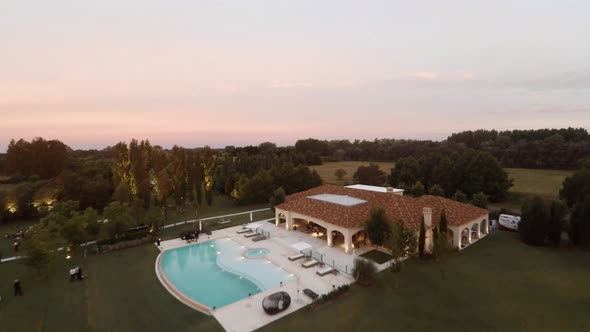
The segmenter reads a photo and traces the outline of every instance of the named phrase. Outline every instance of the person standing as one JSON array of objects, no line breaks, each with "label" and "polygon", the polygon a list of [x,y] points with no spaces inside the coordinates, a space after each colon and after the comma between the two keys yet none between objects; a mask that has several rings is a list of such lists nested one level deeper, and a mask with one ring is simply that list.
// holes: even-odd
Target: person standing
[{"label": "person standing", "polygon": [[14,295],[17,296],[21,296],[23,295],[21,283],[19,279],[15,279],[14,284]]},{"label": "person standing", "polygon": [[19,246],[19,245],[18,241],[15,241],[13,245],[15,253],[16,252],[18,252]]}]

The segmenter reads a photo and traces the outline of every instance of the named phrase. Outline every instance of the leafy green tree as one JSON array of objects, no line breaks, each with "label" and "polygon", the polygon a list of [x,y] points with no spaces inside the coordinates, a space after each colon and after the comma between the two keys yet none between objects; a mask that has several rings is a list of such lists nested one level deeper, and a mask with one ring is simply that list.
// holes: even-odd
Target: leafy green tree
[{"label": "leafy green tree", "polygon": [[347,174],[347,172],[342,168],[340,168],[336,170],[334,174],[338,179],[338,180],[342,180]]},{"label": "leafy green tree", "polygon": [[417,240],[415,234],[412,230],[408,228],[400,221],[399,222],[393,223],[391,227],[392,228],[390,240],[392,252],[392,255],[397,259],[402,258],[415,252],[417,244]]},{"label": "leafy green tree", "polygon": [[583,169],[576,172],[572,175],[565,178],[560,191],[560,198],[566,202],[567,206],[571,208],[581,199],[585,197],[590,196],[590,169]]},{"label": "leafy green tree", "polygon": [[391,185],[399,187],[403,184],[409,184],[416,183],[420,178],[420,167],[417,160],[413,157],[408,157],[406,158],[402,158],[397,161],[394,168],[391,171],[390,179]]},{"label": "leafy green tree", "polygon": [[135,224],[135,220],[133,219],[131,210],[129,207],[117,202],[112,202],[104,209],[103,216],[105,219],[102,226],[100,228],[99,238],[104,240],[105,239],[118,238],[128,229]]},{"label": "leafy green tree", "polygon": [[446,212],[444,208],[441,212],[440,220],[439,229],[441,235],[444,235],[445,241],[448,228],[448,224],[446,216]]},{"label": "leafy green tree", "polygon": [[371,261],[360,258],[355,258],[354,263],[352,271],[352,275],[357,283],[360,285],[366,286],[370,285],[374,283],[376,279],[377,269],[375,264]]},{"label": "leafy green tree", "polygon": [[441,225],[439,223],[439,227],[434,228],[433,235],[433,244],[432,253],[435,258],[440,261],[444,258],[451,249],[450,245],[447,239],[446,233],[439,229]]},{"label": "leafy green tree", "polygon": [[457,190],[454,195],[452,199],[459,202],[466,203],[468,200],[467,196],[461,191],[459,190]]},{"label": "leafy green tree", "polygon": [[442,187],[440,185],[436,184],[432,186],[431,186],[428,192],[429,192],[430,195],[444,197],[444,191]]},{"label": "leafy green tree", "polygon": [[97,222],[99,221],[99,217],[97,211],[91,208],[88,208],[84,210],[83,214],[87,227],[87,231],[89,238],[95,238],[98,236],[100,229],[101,223]]},{"label": "leafy green tree", "polygon": [[23,260],[24,264],[35,269],[39,275],[42,275],[48,266],[55,258],[55,251],[57,239],[49,232],[48,228],[40,224],[36,224],[27,232],[27,236],[23,242],[23,250],[25,254],[25,258]]},{"label": "leafy green tree", "polygon": [[370,215],[368,220],[365,224],[365,232],[373,245],[379,246],[383,246],[386,241],[390,236],[391,230],[390,223],[387,217],[385,210],[382,208],[372,208],[370,211]]},{"label": "leafy green tree", "polygon": [[570,217],[570,237],[573,243],[586,248],[590,248],[590,196],[586,196],[575,204],[572,213]]},{"label": "leafy green tree", "polygon": [[418,243],[418,249],[419,257],[423,259],[425,252],[425,240],[426,232],[424,218],[422,218],[419,234]]},{"label": "leafy green tree", "polygon": [[419,197],[423,195],[424,195],[425,188],[423,184],[419,181],[412,186],[410,190],[410,194],[415,197]]},{"label": "leafy green tree", "polygon": [[541,197],[535,196],[524,203],[521,210],[522,211],[521,220],[518,227],[521,238],[526,244],[539,246],[544,245],[547,238],[549,219],[549,212],[545,203]]},{"label": "leafy green tree", "polygon": [[555,200],[551,202],[550,209],[550,215],[548,229],[548,236],[549,240],[555,247],[559,246],[561,238],[561,233],[567,213],[567,207],[565,203],[561,201]]},{"label": "leafy green tree", "polygon": [[274,213],[275,209],[275,206],[284,202],[286,197],[286,195],[285,190],[282,188],[284,187],[280,187],[273,191],[273,192],[269,202],[272,210]]},{"label": "leafy green tree", "polygon": [[268,171],[261,171],[249,179],[243,174],[237,182],[236,182],[232,196],[238,204],[251,204],[268,202],[273,192],[274,182],[272,177]]},{"label": "leafy green tree", "polygon": [[151,207],[145,212],[144,219],[146,224],[151,225],[152,229],[158,229],[163,226],[165,221],[164,218],[163,214],[161,210],[155,207]]},{"label": "leafy green tree", "polygon": [[472,205],[482,208],[487,209],[488,201],[488,196],[483,193],[483,192],[479,192],[475,194],[474,193],[472,201]]},{"label": "leafy green tree", "polygon": [[367,166],[362,166],[364,165],[359,166],[353,176],[353,181],[356,183],[368,185],[381,186],[386,182],[386,173],[381,170],[378,164],[371,163]]},{"label": "leafy green tree", "polygon": [[125,182],[121,182],[117,187],[114,192],[112,196],[112,200],[120,202],[124,204],[130,204],[136,200],[136,196],[132,193],[130,186],[126,183]]},{"label": "leafy green tree", "polygon": [[76,247],[83,243],[87,242],[88,236],[87,227],[88,227],[86,215],[77,212],[74,216],[65,222],[61,229],[61,235],[66,241],[70,247]]},{"label": "leafy green tree", "polygon": [[79,202],[77,201],[68,200],[66,201],[61,201],[56,203],[53,207],[50,213],[51,214],[55,214],[60,215],[68,219],[72,217],[79,209]]},{"label": "leafy green tree", "polygon": [[478,151],[474,154],[466,154],[463,156],[468,156],[466,161],[468,162],[464,171],[465,176],[461,188],[469,197],[478,192],[482,192],[488,195],[492,201],[497,201],[505,198],[507,191],[512,185],[512,180],[508,178],[507,172],[502,168],[497,159],[487,152]]}]

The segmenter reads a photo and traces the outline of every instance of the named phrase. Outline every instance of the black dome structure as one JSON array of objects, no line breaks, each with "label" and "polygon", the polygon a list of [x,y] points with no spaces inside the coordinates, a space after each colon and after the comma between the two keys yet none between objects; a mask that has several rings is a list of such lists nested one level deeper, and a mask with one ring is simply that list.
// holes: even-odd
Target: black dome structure
[{"label": "black dome structure", "polygon": [[263,309],[267,314],[272,315],[276,314],[285,310],[290,306],[291,299],[288,293],[282,291],[270,295],[263,299],[262,304]]}]

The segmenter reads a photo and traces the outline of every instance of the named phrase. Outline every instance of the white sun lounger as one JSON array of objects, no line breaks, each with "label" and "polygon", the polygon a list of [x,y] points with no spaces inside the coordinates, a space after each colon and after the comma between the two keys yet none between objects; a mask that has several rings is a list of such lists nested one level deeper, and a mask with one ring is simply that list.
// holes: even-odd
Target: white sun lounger
[{"label": "white sun lounger", "polygon": [[303,268],[309,268],[314,266],[320,263],[317,260],[313,259],[310,260],[301,264]]},{"label": "white sun lounger", "polygon": [[333,268],[328,266],[326,267],[321,269],[317,271],[316,270],[316,274],[320,276],[324,276],[330,273],[332,273],[336,270]]},{"label": "white sun lounger", "polygon": [[255,232],[250,232],[252,233],[247,233],[243,236],[247,238],[253,237],[259,235],[259,234]]},{"label": "white sun lounger", "polygon": [[245,233],[252,232],[252,230],[247,228],[244,228],[242,229],[238,231],[237,230],[237,234],[241,234]]},{"label": "white sun lounger", "polygon": [[290,256],[287,258],[291,261],[299,260],[300,259],[306,256],[302,254],[297,254],[295,255]]}]

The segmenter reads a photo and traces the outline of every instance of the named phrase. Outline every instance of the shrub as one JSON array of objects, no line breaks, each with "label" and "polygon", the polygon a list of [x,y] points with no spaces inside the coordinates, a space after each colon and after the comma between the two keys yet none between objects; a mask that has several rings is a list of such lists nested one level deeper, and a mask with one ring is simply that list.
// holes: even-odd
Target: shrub
[{"label": "shrub", "polygon": [[364,259],[357,258],[354,262],[354,265],[352,270],[352,274],[357,283],[361,285],[367,286],[373,284],[376,278],[377,269],[374,263]]}]

